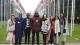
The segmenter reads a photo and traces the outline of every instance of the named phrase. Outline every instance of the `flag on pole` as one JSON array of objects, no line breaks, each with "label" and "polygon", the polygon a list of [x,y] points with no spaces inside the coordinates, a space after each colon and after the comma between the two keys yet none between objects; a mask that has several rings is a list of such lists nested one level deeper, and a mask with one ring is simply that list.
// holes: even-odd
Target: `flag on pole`
[{"label": "flag on pole", "polygon": [[44,2],[44,0],[41,0],[40,3],[41,4],[45,3]]},{"label": "flag on pole", "polygon": [[17,3],[19,3],[19,0],[16,0]]},{"label": "flag on pole", "polygon": [[49,0],[49,4],[51,4],[53,1],[54,0]]}]

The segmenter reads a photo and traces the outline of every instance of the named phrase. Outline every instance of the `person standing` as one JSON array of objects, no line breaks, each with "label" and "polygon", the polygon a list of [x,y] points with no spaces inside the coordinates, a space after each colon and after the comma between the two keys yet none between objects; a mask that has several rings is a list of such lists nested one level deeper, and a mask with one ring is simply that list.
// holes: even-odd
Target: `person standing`
[{"label": "person standing", "polygon": [[58,16],[56,16],[55,25],[55,29],[56,41],[56,45],[60,44],[59,43],[59,37],[61,32],[60,29],[60,21]]},{"label": "person standing", "polygon": [[55,18],[56,20],[55,16],[51,16],[51,25],[50,36],[50,44],[54,44],[54,40],[55,32]]},{"label": "person standing", "polygon": [[66,33],[65,24],[66,26],[66,21],[63,13],[61,13],[60,18],[60,24],[61,28],[62,40],[62,45],[64,45],[65,41],[65,36],[67,35],[63,35]]},{"label": "person standing", "polygon": [[36,35],[37,39],[36,37],[37,43],[39,45],[39,32],[41,31],[41,27],[42,23],[41,19],[38,13],[36,11],[34,15],[34,16],[31,21],[32,34],[32,45],[34,45],[35,37],[35,33]]},{"label": "person standing", "polygon": [[16,20],[15,29],[15,45],[19,44],[20,45],[21,45],[22,38],[24,29],[25,29],[25,25],[24,20],[22,17],[22,13],[21,12],[17,18],[16,16]]},{"label": "person standing", "polygon": [[42,24],[41,29],[43,36],[43,43],[44,41],[43,45],[46,45],[47,36],[50,29],[50,21],[48,17],[47,19],[47,15],[43,15],[42,20]]},{"label": "person standing", "polygon": [[15,34],[14,36],[15,26],[15,16],[13,15],[10,16],[12,17],[8,20],[7,25],[7,30],[8,32],[7,39],[5,40],[9,41],[10,45],[12,45],[12,44],[14,41],[15,36],[14,38]]},{"label": "person standing", "polygon": [[27,44],[29,44],[30,38],[31,26],[31,20],[30,15],[31,14],[27,13],[27,16],[25,20],[26,22],[25,33],[25,44],[29,43]]}]

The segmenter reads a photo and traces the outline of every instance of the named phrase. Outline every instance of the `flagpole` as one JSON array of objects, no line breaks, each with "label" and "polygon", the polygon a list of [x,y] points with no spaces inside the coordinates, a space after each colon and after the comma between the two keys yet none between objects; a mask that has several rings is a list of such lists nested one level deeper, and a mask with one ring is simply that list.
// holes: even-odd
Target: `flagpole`
[{"label": "flagpole", "polygon": [[[2,14],[2,8],[0,8],[1,11],[0,18]],[[2,4],[0,4],[0,7],[2,7]],[[0,19],[0,25],[1,23],[1,17]],[[0,3],[2,3],[2,0],[1,1]],[[1,29],[1,24],[0,27]]]},{"label": "flagpole", "polygon": [[63,1],[63,15],[64,13],[64,0]]},{"label": "flagpole", "polygon": [[71,31],[70,35],[72,38],[72,34],[73,26],[73,14],[74,16],[73,11],[73,2],[75,1],[72,0],[72,5],[71,16]]},{"label": "flagpole", "polygon": [[[60,19],[60,0],[57,0],[58,4],[58,8],[57,13]],[[56,41],[57,45],[59,44],[59,38],[58,31],[57,29]]]},{"label": "flagpole", "polygon": [[55,14],[55,0],[54,1],[54,16]]},{"label": "flagpole", "polygon": [[73,14],[74,12],[73,17],[73,32],[74,30],[74,25],[75,13],[75,0],[72,1],[74,1],[73,4]]},{"label": "flagpole", "polygon": [[49,0],[48,1],[48,18],[50,14],[49,9],[50,11],[49,6]]},{"label": "flagpole", "polygon": [[10,17],[11,15],[11,9],[12,11],[11,4],[12,0],[10,0]]},{"label": "flagpole", "polygon": [[2,18],[3,12],[2,7],[3,9],[2,5],[3,6],[2,2],[4,1],[2,0],[1,1],[1,27],[2,29],[2,25],[3,19],[2,21],[3,16]]},{"label": "flagpole", "polygon": [[5,26],[5,6],[6,8],[5,2],[7,1],[4,0],[4,28]]},{"label": "flagpole", "polygon": [[68,21],[69,11],[69,0],[66,2],[68,2],[67,5],[67,23],[68,25]]}]

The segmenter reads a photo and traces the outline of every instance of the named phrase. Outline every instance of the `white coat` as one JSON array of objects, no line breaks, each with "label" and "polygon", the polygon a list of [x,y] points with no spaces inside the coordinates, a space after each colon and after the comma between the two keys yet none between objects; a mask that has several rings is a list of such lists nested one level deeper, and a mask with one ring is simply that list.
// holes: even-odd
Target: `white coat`
[{"label": "white coat", "polygon": [[61,32],[60,31],[60,23],[58,19],[56,20],[55,21],[55,33]]},{"label": "white coat", "polygon": [[47,33],[50,29],[50,20],[48,19],[44,21],[42,21],[42,25],[41,28],[42,32],[46,32]]},{"label": "white coat", "polygon": [[[11,19],[10,18],[7,22],[7,31],[14,31],[15,29],[15,22],[12,23]],[[13,25],[13,23],[14,23],[14,24]]]}]

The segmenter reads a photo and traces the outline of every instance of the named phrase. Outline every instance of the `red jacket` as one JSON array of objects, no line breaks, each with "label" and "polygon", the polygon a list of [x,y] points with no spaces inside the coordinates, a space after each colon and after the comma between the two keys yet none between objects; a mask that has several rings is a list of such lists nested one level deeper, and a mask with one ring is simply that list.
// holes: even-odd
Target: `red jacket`
[{"label": "red jacket", "polygon": [[51,21],[51,31],[54,32],[55,32],[55,21]]}]

